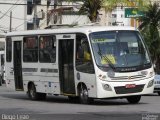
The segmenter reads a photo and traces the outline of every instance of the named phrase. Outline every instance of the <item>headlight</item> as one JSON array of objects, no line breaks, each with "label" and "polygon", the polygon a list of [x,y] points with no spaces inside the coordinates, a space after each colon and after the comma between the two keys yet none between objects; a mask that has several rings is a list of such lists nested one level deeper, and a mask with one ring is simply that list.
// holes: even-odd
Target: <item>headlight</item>
[{"label": "headlight", "polygon": [[112,91],[112,89],[110,85],[108,84],[102,84],[104,90],[108,91]]},{"label": "headlight", "polygon": [[154,83],[154,80],[150,80],[152,81],[149,81],[147,88],[152,87]]},{"label": "headlight", "polygon": [[111,78],[115,76],[115,72],[113,70],[109,70],[107,74],[109,78],[110,77]]}]

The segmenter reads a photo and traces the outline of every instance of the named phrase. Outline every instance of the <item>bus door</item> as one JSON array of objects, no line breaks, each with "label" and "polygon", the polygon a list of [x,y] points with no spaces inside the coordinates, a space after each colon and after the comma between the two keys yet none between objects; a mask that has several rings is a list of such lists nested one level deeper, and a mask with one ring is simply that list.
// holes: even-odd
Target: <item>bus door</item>
[{"label": "bus door", "polygon": [[[15,85],[15,89],[19,91],[23,90],[23,86],[22,71],[22,64],[21,55],[22,47],[21,47],[22,45],[22,41],[18,41],[18,40],[22,40],[23,39],[22,37],[19,37],[13,39],[13,65],[14,75]],[[14,39],[16,40],[15,42]]]},{"label": "bus door", "polygon": [[75,90],[74,73],[74,66],[73,68],[74,62],[74,47],[75,35],[71,34],[65,34],[61,35],[57,35],[58,43],[58,48],[59,54],[58,52],[59,59],[58,57],[59,61],[59,70],[60,82],[61,92],[64,94],[75,94]]}]

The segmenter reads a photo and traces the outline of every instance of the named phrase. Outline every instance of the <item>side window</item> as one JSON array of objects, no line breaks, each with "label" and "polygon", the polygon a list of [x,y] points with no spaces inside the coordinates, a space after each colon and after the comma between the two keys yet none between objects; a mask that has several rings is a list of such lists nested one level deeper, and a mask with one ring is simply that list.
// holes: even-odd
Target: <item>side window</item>
[{"label": "side window", "polygon": [[43,62],[50,63],[54,63],[56,60],[56,37],[54,36],[41,36],[39,40],[39,61],[45,63]]},{"label": "side window", "polygon": [[90,49],[87,37],[85,36],[87,35],[81,34],[77,34],[76,39],[76,67],[77,71],[83,72],[86,73],[94,73],[93,61],[92,60]]},{"label": "side window", "polygon": [[27,15],[32,15],[33,9],[32,0],[27,0]]},{"label": "side window", "polygon": [[10,37],[7,37],[6,40],[6,60],[7,62],[11,62],[12,56],[12,42]]},{"label": "side window", "polygon": [[38,39],[37,41],[38,37],[36,36],[31,36],[27,37],[24,37],[23,44],[23,61],[26,62],[38,62]]}]

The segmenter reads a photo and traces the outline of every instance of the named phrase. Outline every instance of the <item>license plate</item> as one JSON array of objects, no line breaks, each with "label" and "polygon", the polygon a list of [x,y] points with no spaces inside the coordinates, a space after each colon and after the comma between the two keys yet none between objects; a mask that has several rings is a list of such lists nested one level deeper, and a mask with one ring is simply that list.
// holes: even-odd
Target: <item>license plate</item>
[{"label": "license plate", "polygon": [[134,84],[127,84],[126,83],[125,88],[135,88],[137,86]]}]

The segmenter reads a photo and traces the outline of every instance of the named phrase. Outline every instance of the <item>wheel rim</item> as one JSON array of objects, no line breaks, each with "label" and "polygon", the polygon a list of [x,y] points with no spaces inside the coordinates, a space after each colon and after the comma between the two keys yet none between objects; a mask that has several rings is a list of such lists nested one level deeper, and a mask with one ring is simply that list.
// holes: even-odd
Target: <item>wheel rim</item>
[{"label": "wheel rim", "polygon": [[80,94],[80,98],[82,103],[87,103],[88,101],[88,91],[86,89],[82,88]]},{"label": "wheel rim", "polygon": [[30,94],[31,98],[34,98],[35,96],[35,90],[34,85],[32,85],[30,90]]}]

